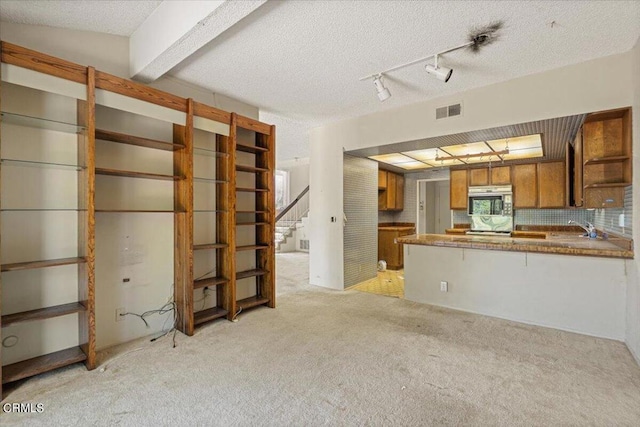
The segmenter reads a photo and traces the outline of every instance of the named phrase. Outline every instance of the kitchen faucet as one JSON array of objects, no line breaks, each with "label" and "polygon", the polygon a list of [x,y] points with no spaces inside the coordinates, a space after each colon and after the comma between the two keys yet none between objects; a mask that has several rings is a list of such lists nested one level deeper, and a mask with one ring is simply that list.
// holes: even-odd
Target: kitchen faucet
[{"label": "kitchen faucet", "polygon": [[595,227],[592,223],[588,222],[586,222],[586,227],[583,225],[573,220],[569,220],[568,223],[571,224],[577,225],[584,229],[587,234],[588,238],[595,238],[596,236]]}]

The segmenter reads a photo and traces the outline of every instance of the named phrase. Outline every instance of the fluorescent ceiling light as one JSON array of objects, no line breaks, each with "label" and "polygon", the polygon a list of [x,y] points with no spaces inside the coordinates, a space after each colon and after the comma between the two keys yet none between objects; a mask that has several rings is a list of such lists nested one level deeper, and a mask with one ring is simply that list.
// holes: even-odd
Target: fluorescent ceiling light
[{"label": "fluorescent ceiling light", "polygon": [[438,161],[435,160],[438,155],[443,156],[449,155],[436,148],[432,148],[430,149],[426,149],[404,152],[403,153],[410,157],[427,163],[433,166],[442,166],[461,165],[465,163],[454,159],[450,160]]},{"label": "fluorescent ceiling light", "polygon": [[427,164],[420,161],[415,160],[415,161],[400,163],[394,164],[394,166],[398,167],[403,169],[410,170],[430,168],[434,166]]},{"label": "fluorescent ceiling light", "polygon": [[390,154],[385,154],[381,155],[369,156],[370,159],[389,164],[405,163],[410,162],[415,160],[411,158],[399,153],[392,153]]},{"label": "fluorescent ceiling light", "polygon": [[[432,148],[373,156],[368,157],[374,160],[406,169],[415,169],[435,167],[494,162],[505,160],[512,160],[542,157],[544,153],[540,133],[517,137],[452,145],[439,148]],[[508,153],[504,154],[507,149]]]}]

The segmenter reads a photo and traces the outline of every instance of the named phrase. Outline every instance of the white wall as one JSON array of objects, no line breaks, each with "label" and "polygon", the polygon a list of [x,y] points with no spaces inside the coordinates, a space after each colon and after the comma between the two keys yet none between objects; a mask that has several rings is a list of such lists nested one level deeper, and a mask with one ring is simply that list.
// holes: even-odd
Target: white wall
[{"label": "white wall", "polygon": [[[467,91],[462,93],[348,120],[312,129],[310,135],[311,157],[311,204],[322,209],[325,214],[312,224],[315,249],[310,252],[310,269],[314,272],[311,279],[319,283],[333,283],[338,277],[332,276],[332,280],[317,280],[322,277],[343,270],[343,259],[336,256],[343,244],[341,235],[333,230],[327,222],[328,215],[341,214],[343,201],[337,190],[339,186],[337,180],[342,180],[341,171],[332,163],[339,161],[342,151],[363,148],[481,129],[615,108],[632,105],[634,81],[638,77],[632,73],[632,53],[628,52],[565,67]],[[463,102],[463,116],[435,121],[435,108],[452,103]],[[323,241],[316,245],[315,236]]]},{"label": "white wall", "polygon": [[328,135],[324,135],[324,128],[313,130],[310,147],[312,163],[310,169],[310,213],[309,218],[310,228],[309,232],[310,242],[310,284],[340,290],[344,288],[343,259],[343,153],[341,148],[335,149],[330,143],[326,145]]},{"label": "white wall", "polygon": [[[640,365],[640,227],[636,225],[633,229],[635,259],[627,262],[628,284],[626,319],[627,333],[626,341],[629,348],[636,360]],[[637,189],[640,188],[640,38],[633,49],[633,70],[632,75],[634,76],[633,99],[633,188]],[[633,205],[634,217],[638,218],[640,214],[640,198],[636,190],[633,199]]]},{"label": "white wall", "polygon": [[[121,307],[137,313],[160,308],[172,294],[173,272],[173,214],[128,214],[98,213],[96,217],[96,309],[97,347],[101,348],[157,332],[171,323],[171,314],[152,318],[148,330],[139,319],[131,316],[120,322],[115,322],[115,309]],[[7,23],[3,22],[0,28],[0,39],[84,65],[127,78],[129,69],[128,38],[98,33]],[[172,209],[172,183],[99,176],[96,185],[96,203],[99,208],[139,208]],[[97,141],[96,148],[98,166],[164,173],[170,173],[172,169],[171,153]],[[73,331],[77,324],[69,315],[58,320],[34,323],[33,329],[18,331],[24,345],[14,347],[11,355],[5,349],[4,363],[52,351],[51,346],[67,343],[51,333],[54,327],[70,336],[78,336]],[[172,128],[170,124],[99,107],[96,112],[99,126],[163,140],[172,140]],[[254,118],[259,117],[257,108],[170,77],[155,82],[152,86],[220,108]],[[21,304],[4,313],[24,309],[26,300],[46,306],[63,303],[66,293],[48,292],[59,287],[29,286],[25,292],[10,299]],[[209,243],[215,231],[213,222],[196,212],[194,221],[196,230],[195,243]],[[212,251],[199,251],[195,257],[195,276],[205,273],[213,262]],[[58,107],[48,99],[38,105],[41,111],[31,112],[44,117],[59,114]],[[255,278],[239,282],[238,298],[254,295]],[[238,256],[238,269],[255,267],[255,259],[249,251]],[[135,253],[135,263],[122,262],[122,250],[128,240]],[[196,174],[212,176],[205,163],[213,157],[195,160]],[[239,231],[239,244],[253,244],[251,226]],[[213,191],[208,184],[196,183],[194,187],[196,210],[200,193]],[[197,309],[215,305],[215,295],[201,302],[201,293],[196,293]],[[252,205],[251,195],[243,194],[237,202],[248,210]],[[256,175],[240,174],[238,180],[249,186]],[[46,238],[56,242],[55,227],[46,227]],[[48,273],[38,282],[49,283],[57,273]],[[252,136],[248,133],[238,137],[248,139]],[[10,252],[3,246],[3,258]],[[10,241],[4,234],[2,245]],[[130,282],[123,283],[123,277],[130,277]],[[75,231],[75,223],[66,228]],[[73,288],[75,282],[68,282],[69,288]],[[50,337],[44,343],[42,336]]]},{"label": "white wall", "polygon": [[[405,267],[405,298],[412,301],[431,304],[533,324],[623,341],[625,337],[625,317],[624,313],[626,289],[625,262],[620,259],[454,248],[450,248],[416,245],[404,245]],[[448,292],[440,292],[440,281],[448,281]]]}]

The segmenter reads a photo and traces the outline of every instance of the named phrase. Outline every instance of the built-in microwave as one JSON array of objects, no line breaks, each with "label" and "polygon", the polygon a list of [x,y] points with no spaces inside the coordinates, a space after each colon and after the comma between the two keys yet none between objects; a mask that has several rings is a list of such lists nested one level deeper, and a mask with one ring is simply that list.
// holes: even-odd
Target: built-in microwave
[{"label": "built-in microwave", "polygon": [[513,199],[512,186],[507,185],[503,186],[471,186],[468,190],[468,214],[471,216],[507,216],[511,217],[513,214]]}]

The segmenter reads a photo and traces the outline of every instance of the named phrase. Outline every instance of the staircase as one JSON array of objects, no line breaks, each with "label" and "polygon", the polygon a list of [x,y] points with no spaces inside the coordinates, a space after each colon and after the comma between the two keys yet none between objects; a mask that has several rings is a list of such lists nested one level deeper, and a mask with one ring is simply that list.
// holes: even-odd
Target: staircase
[{"label": "staircase", "polygon": [[302,218],[308,214],[309,208],[309,200],[308,196],[309,186],[307,186],[291,203],[280,211],[276,217],[275,232],[275,242],[276,250],[280,250],[282,244],[286,243],[288,238],[291,238],[297,228],[302,222]]}]

